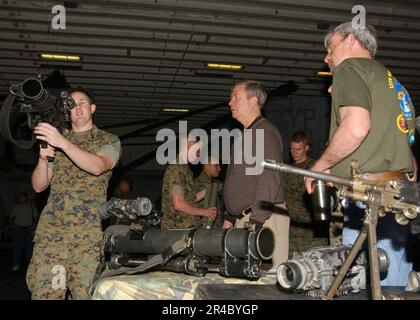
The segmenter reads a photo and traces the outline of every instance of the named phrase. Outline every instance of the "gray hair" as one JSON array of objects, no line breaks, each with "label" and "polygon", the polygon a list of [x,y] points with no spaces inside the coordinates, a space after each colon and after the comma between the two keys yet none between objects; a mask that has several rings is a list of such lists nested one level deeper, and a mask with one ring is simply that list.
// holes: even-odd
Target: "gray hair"
[{"label": "gray hair", "polygon": [[247,94],[247,98],[257,97],[260,108],[263,106],[267,98],[267,94],[265,89],[260,82],[259,82],[252,80],[243,80],[238,82],[233,85],[232,89],[240,85],[244,85],[245,88],[244,88]]},{"label": "gray hair", "polygon": [[327,49],[328,43],[332,35],[337,32],[344,38],[348,36],[349,34],[353,34],[354,36],[362,46],[364,48],[370,52],[373,58],[375,56],[377,49],[377,41],[375,28],[369,25],[366,25],[366,28],[354,28],[351,22],[347,22],[339,25],[334,30],[330,32],[326,35],[324,40],[324,44]]}]

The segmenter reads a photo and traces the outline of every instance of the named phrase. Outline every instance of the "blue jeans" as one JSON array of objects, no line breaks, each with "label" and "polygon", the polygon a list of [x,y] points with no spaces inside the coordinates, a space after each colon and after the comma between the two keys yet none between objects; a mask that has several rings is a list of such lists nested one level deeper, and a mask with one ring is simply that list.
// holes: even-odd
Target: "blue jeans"
[{"label": "blue jeans", "polygon": [[24,249],[25,250],[28,261],[29,262],[31,258],[33,245],[32,244],[32,240],[30,236],[30,229],[29,227],[25,227],[15,226],[14,232],[13,235],[13,265],[20,265],[21,253],[22,249]]},{"label": "blue jeans", "polygon": [[[377,232],[378,247],[385,250],[390,260],[388,271],[381,275],[381,285],[386,286],[406,286],[408,279],[408,274],[412,269],[413,265],[408,256],[408,250],[410,233],[408,224],[404,226],[397,223],[393,214],[389,213],[384,217],[379,219],[376,230]],[[364,211],[365,205],[359,202],[353,203],[345,198],[344,209],[344,224],[342,241],[343,245],[352,245],[355,241],[361,229],[363,223]],[[367,249],[367,239],[363,247]]]}]

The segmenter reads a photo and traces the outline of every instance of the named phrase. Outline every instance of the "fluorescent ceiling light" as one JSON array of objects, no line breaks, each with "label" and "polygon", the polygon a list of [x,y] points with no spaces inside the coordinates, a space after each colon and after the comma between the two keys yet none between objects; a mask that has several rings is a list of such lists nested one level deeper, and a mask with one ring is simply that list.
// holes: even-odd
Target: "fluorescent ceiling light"
[{"label": "fluorescent ceiling light", "polygon": [[216,63],[207,63],[207,67],[210,68],[218,69],[231,70],[240,70],[244,67],[240,65],[218,64]]},{"label": "fluorescent ceiling light", "polygon": [[162,111],[165,112],[174,112],[183,113],[188,112],[191,110],[184,108],[163,108]]},{"label": "fluorescent ceiling light", "polygon": [[320,71],[316,73],[318,74],[316,75],[321,76],[332,76],[332,73],[330,72]]},{"label": "fluorescent ceiling light", "polygon": [[40,57],[44,59],[52,60],[67,61],[74,62],[78,62],[81,60],[79,56],[64,55],[56,54],[41,54]]}]

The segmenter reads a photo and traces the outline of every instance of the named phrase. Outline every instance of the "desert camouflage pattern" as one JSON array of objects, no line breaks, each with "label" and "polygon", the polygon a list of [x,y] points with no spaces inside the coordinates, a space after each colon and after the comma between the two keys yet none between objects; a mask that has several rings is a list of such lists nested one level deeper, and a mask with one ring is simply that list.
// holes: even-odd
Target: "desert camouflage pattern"
[{"label": "desert camouflage pattern", "polygon": [[[284,173],[285,189],[287,205],[290,217],[289,244],[289,257],[293,256],[293,252],[306,250],[315,247],[328,245],[328,239],[314,237],[313,215],[311,211],[311,202],[310,197],[307,193],[304,184],[302,176],[288,173]],[[299,168],[308,169],[315,163],[315,160],[308,158],[308,160],[302,163],[298,164],[294,162],[292,165]]]},{"label": "desert camouflage pattern", "polygon": [[[211,183],[212,179],[207,175],[203,172],[201,172],[198,177],[193,180],[194,188],[196,193],[201,191],[207,188]],[[201,201],[197,204],[200,206],[202,206],[202,201]]]},{"label": "desert camouflage pattern", "polygon": [[216,273],[209,273],[204,277],[197,277],[181,273],[177,273],[158,271],[138,275],[121,276],[100,280],[95,288],[92,298],[94,300],[193,300],[198,298],[195,293],[199,285],[210,284],[250,284],[255,285],[270,284],[274,285],[277,281],[277,277],[262,277],[257,281],[251,281],[244,279],[223,277]]},{"label": "desert camouflage pattern", "polygon": [[331,219],[329,231],[330,243],[333,246],[337,246],[342,245],[342,233],[344,225],[344,215],[342,211],[342,208],[339,201],[339,205],[338,208],[334,211],[333,211],[331,215]]},{"label": "desert camouflage pattern", "polygon": [[93,279],[95,271],[99,261],[100,247],[100,243],[95,243],[88,245],[83,245],[83,241],[63,244],[59,242],[40,241],[36,243],[34,249],[36,253],[33,257],[27,271],[27,281],[28,287],[32,294],[31,298],[34,300],[65,300],[67,288],[69,289],[74,300],[83,300],[90,299],[89,293],[89,289]]},{"label": "desert camouflage pattern", "polygon": [[[111,176],[112,170],[98,176],[92,175],[78,168],[64,153],[57,150],[55,159],[52,166],[53,174],[50,186],[50,193],[47,204],[41,214],[34,239],[36,243],[27,275],[27,283],[32,292],[32,298],[48,298],[50,293],[37,293],[51,290],[51,274],[47,274],[49,266],[74,264],[74,268],[68,268],[68,279],[85,279],[85,276],[77,276],[85,272],[88,279],[95,270],[93,261],[97,261],[99,255],[98,246],[102,238],[101,223],[98,211],[100,204],[106,201],[108,182]],[[112,152],[112,159],[118,159],[121,153],[120,141],[116,136],[98,129],[94,126],[91,130],[79,133],[67,131],[63,134],[67,139],[84,150],[95,154],[106,146],[107,153]],[[84,283],[85,288],[91,283]]]},{"label": "desert camouflage pattern", "polygon": [[171,164],[166,169],[163,180],[162,193],[162,202],[161,209],[163,213],[163,216],[161,225],[162,229],[181,229],[201,227],[202,224],[200,216],[194,216],[182,213],[175,210],[172,204],[171,197],[172,194],[179,194],[184,196],[184,197],[192,206],[197,207],[196,194],[194,187],[193,176],[192,172],[187,164]]}]

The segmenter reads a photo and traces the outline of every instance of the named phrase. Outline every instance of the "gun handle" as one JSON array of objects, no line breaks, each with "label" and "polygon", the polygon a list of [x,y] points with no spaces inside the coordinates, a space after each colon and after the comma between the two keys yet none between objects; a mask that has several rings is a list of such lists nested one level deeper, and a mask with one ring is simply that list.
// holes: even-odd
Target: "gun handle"
[{"label": "gun handle", "polygon": [[[44,149],[48,147],[48,143],[46,141],[40,140],[41,148],[45,148]],[[48,162],[52,162],[54,159],[53,157],[47,156],[47,158]]]}]

